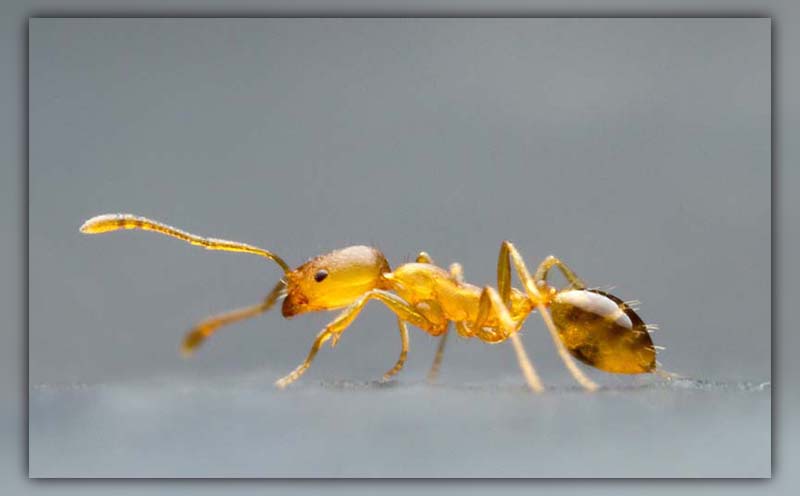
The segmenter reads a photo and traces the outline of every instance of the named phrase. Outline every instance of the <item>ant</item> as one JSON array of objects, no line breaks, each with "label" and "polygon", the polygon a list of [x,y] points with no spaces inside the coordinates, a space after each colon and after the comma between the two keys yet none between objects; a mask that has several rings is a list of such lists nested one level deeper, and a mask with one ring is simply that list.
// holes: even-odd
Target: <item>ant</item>
[{"label": "ant", "polygon": [[[649,331],[656,327],[644,324],[631,305],[604,291],[588,288],[569,267],[554,256],[545,257],[532,277],[514,244],[502,241],[497,266],[497,289],[487,285],[482,288],[464,282],[461,264],[453,263],[448,270],[438,267],[427,253],[421,252],[413,263],[406,263],[392,270],[383,254],[376,247],[352,246],[313,258],[293,270],[276,254],[244,243],[201,237],[144,217],[127,214],[105,214],[88,219],[80,228],[81,233],[96,234],[125,229],[147,230],[170,236],[207,249],[256,254],[274,261],[285,274],[261,303],[209,317],[189,331],[181,346],[182,354],[189,356],[220,327],[264,313],[282,297],[282,315],[287,319],[306,312],[343,309],[316,337],[304,362],[274,384],[281,389],[296,381],[310,366],[322,345],[330,340],[333,348],[369,300],[379,300],[396,314],[401,342],[400,355],[393,367],[383,375],[385,381],[403,369],[409,346],[407,322],[440,339],[428,380],[433,381],[438,374],[451,321],[460,336],[493,344],[510,340],[527,384],[532,391],[541,392],[544,388],[523,346],[518,333],[529,314],[537,310],[544,321],[560,357],[575,380],[589,392],[599,387],[579,369],[573,358],[603,371],[621,374],[665,373],[657,369],[656,352]],[[553,267],[558,268],[570,284],[563,290],[548,285],[548,273]],[[511,287],[512,264],[523,284],[523,291]]]}]

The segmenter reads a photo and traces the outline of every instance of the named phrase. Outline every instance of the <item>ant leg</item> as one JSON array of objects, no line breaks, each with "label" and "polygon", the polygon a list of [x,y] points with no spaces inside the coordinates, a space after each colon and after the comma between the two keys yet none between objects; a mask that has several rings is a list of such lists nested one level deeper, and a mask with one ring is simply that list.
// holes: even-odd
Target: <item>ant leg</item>
[{"label": "ant leg", "polygon": [[501,246],[498,262],[498,287],[504,303],[508,304],[511,289],[510,276],[510,259],[513,263],[526,292],[540,314],[550,334],[557,352],[568,370],[576,381],[588,391],[594,391],[599,387],[581,371],[564,345],[550,314],[545,305],[541,294],[535,282],[528,271],[523,259],[512,243],[504,241]]},{"label": "ant leg", "polygon": [[529,387],[535,392],[539,393],[544,391],[544,388],[533,366],[531,361],[526,352],[520,337],[516,332],[510,336],[511,342],[517,356],[519,365],[525,377]]},{"label": "ant leg", "polygon": [[449,325],[448,327],[439,339],[439,341],[433,363],[432,364],[427,376],[427,381],[430,383],[434,383],[438,377],[441,366],[444,351],[449,331]]},{"label": "ant leg", "polygon": [[[478,311],[475,321],[469,325],[481,340],[492,343],[495,342],[500,342],[506,339],[517,330],[517,324],[511,317],[507,307],[501,300],[499,295],[495,289],[489,286],[485,286],[480,295]],[[498,322],[496,329],[501,332],[498,335],[496,332],[486,333],[483,329],[491,316],[495,316]]]},{"label": "ant leg", "polygon": [[[440,370],[444,351],[447,340],[447,336],[449,332],[449,326],[440,337],[435,356],[427,377],[427,381],[431,383],[435,382]],[[463,267],[458,263],[452,263],[449,268],[450,278],[457,283],[463,283]],[[433,263],[429,256],[425,252],[421,252],[417,259],[418,263],[422,255],[428,256],[429,263]]]},{"label": "ant leg", "polygon": [[[520,338],[517,333],[517,324],[512,320],[507,307],[501,300],[499,295],[495,289],[488,286],[481,292],[478,315],[473,326],[478,333],[478,337],[489,342],[500,342],[510,337],[521,369],[529,387],[533,392],[540,393],[545,389],[532,363],[525,350]],[[481,337],[483,324],[491,314],[496,316],[501,334],[493,340],[493,336]]]},{"label": "ant leg", "polygon": [[181,346],[181,353],[185,356],[189,356],[209,337],[220,327],[242,320],[256,316],[269,310],[274,304],[279,297],[285,295],[285,283],[281,280],[263,301],[258,304],[215,315],[208,318],[198,324],[190,331],[186,335]]},{"label": "ant leg", "polygon": [[402,346],[400,355],[394,366],[384,374],[382,380],[386,381],[402,369],[406,360],[409,347],[409,343],[408,330],[405,322],[399,318],[397,319],[401,340],[401,346]]},{"label": "ant leg", "polygon": [[321,346],[329,339],[333,340],[331,346],[336,345],[342,333],[355,319],[369,300],[376,299],[383,303],[403,321],[426,330],[433,329],[433,325],[407,302],[396,295],[384,290],[375,289],[367,292],[343,311],[318,334],[305,361],[289,374],[274,383],[279,388],[284,388],[299,378],[309,367]]},{"label": "ant leg", "polygon": [[326,341],[332,337],[331,332],[326,328],[319,333],[314,341],[305,361],[292,371],[292,372],[275,382],[275,386],[282,389],[298,379],[310,366],[320,348]]},{"label": "ant leg", "polygon": [[455,321],[454,324],[456,331],[458,335],[464,338],[472,338],[476,336],[472,329],[468,326],[466,322],[462,321]]},{"label": "ant leg", "polygon": [[570,287],[574,289],[585,289],[586,285],[569,267],[556,257],[550,255],[544,259],[538,267],[534,276],[535,283],[539,284],[543,281],[547,282],[548,273],[551,268],[556,265],[570,284]]},{"label": "ant leg", "polygon": [[153,231],[185,241],[193,245],[201,246],[209,250],[217,250],[255,254],[273,260],[283,269],[284,273],[290,273],[290,267],[278,256],[266,250],[243,243],[218,239],[201,237],[181,230],[154,220],[130,214],[106,214],[93,217],[85,222],[80,228],[80,232],[87,234],[95,234],[104,233],[121,229],[136,229]]},{"label": "ant leg", "polygon": [[[427,381],[431,383],[435,382],[439,374],[449,331],[449,323],[448,326],[442,334],[439,341],[434,359],[428,374],[427,377]],[[460,263],[452,263],[449,268],[450,278],[457,283],[463,283],[463,269]],[[465,325],[460,322],[461,327]]]},{"label": "ant leg", "polygon": [[536,306],[543,300],[541,294],[534,282],[521,256],[511,242],[505,240],[501,245],[499,254],[497,267],[498,277],[498,291],[504,304],[509,305],[511,292],[511,265],[510,261],[513,261],[519,277],[528,295]]}]

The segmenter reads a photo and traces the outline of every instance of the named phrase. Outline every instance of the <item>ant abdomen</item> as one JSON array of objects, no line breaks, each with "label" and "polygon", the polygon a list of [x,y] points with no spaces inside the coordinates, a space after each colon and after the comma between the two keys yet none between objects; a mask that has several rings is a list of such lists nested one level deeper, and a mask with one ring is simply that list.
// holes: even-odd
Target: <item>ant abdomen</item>
[{"label": "ant abdomen", "polygon": [[564,345],[575,358],[587,364],[607,372],[625,374],[635,374],[651,372],[656,368],[656,352],[645,324],[635,311],[619,298],[604,292],[593,290],[567,290],[557,293],[551,301],[550,308],[552,318],[557,327]]}]

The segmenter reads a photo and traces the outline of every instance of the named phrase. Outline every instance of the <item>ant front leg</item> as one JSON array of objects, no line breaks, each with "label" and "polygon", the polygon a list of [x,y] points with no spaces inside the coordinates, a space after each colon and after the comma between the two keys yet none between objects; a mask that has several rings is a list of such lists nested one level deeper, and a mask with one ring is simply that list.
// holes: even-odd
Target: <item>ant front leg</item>
[{"label": "ant front leg", "polygon": [[[369,300],[376,299],[382,302],[404,322],[408,322],[423,329],[432,329],[432,324],[409,304],[398,296],[387,291],[375,289],[367,292],[345,309],[318,334],[305,361],[299,365],[296,369],[274,383],[277,387],[282,389],[298,379],[310,366],[321,346],[328,340],[332,339],[332,346],[335,346],[342,333],[355,319]],[[404,361],[404,357],[401,351],[401,358],[398,362],[401,368]],[[400,368],[390,370],[394,375]]]},{"label": "ant front leg", "polygon": [[[505,240],[501,245],[498,261],[498,288],[503,301],[507,306],[510,302],[511,286],[511,263],[512,261],[526,292],[540,314],[550,334],[559,355],[568,370],[576,381],[589,391],[594,391],[599,387],[580,370],[562,342],[558,331],[545,305],[543,297],[535,281],[531,276],[520,254],[511,242]],[[512,334],[512,343],[515,347],[521,367],[525,361],[529,362],[518,336]]]}]

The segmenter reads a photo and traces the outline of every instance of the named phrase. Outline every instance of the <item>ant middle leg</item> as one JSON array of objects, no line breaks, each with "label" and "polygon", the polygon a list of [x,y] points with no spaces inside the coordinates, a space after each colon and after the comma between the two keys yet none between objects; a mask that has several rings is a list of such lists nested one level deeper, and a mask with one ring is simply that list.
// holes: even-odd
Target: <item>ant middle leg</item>
[{"label": "ant middle leg", "polygon": [[267,311],[274,305],[278,298],[285,294],[285,283],[282,281],[276,285],[265,299],[261,303],[212,316],[204,320],[198,324],[187,333],[181,345],[181,353],[185,356],[191,356],[201,344],[221,327],[239,321],[259,315]]},{"label": "ant middle leg", "polygon": [[[449,331],[449,325],[442,334],[439,341],[434,359],[427,376],[427,382],[431,383],[435,382],[439,374]],[[450,278],[457,283],[463,283],[463,269],[460,263],[452,263],[449,268]],[[417,263],[433,263],[429,255],[425,252],[421,252],[417,259]],[[427,262],[420,262],[420,258],[424,256],[427,257]]]},{"label": "ant middle leg", "polygon": [[383,375],[382,380],[385,381],[389,379],[400,371],[403,367],[405,363],[409,347],[409,341],[407,325],[402,319],[398,318],[397,321],[401,339],[401,353],[395,365]]},{"label": "ant middle leg", "polygon": [[434,383],[438,377],[440,371],[443,355],[449,332],[449,326],[440,337],[435,356],[433,362],[427,375],[427,381],[430,383]]},{"label": "ant middle leg", "polygon": [[408,322],[425,330],[433,330],[433,325],[421,314],[408,303],[395,294],[383,290],[375,289],[367,292],[345,309],[324,328],[317,336],[305,360],[290,373],[277,381],[275,385],[282,389],[298,379],[310,366],[321,346],[328,340],[332,339],[331,347],[335,346],[344,330],[354,321],[368,301],[375,299],[382,302],[404,322]]},{"label": "ant middle leg", "polygon": [[[559,333],[545,304],[536,282],[531,276],[520,254],[511,242],[505,240],[501,245],[498,261],[498,288],[503,301],[507,306],[510,302],[511,286],[511,263],[512,261],[525,290],[539,312],[550,334],[556,349],[562,361],[575,380],[588,391],[594,391],[599,387],[581,371],[561,340]],[[512,340],[513,345],[517,340]]]}]

